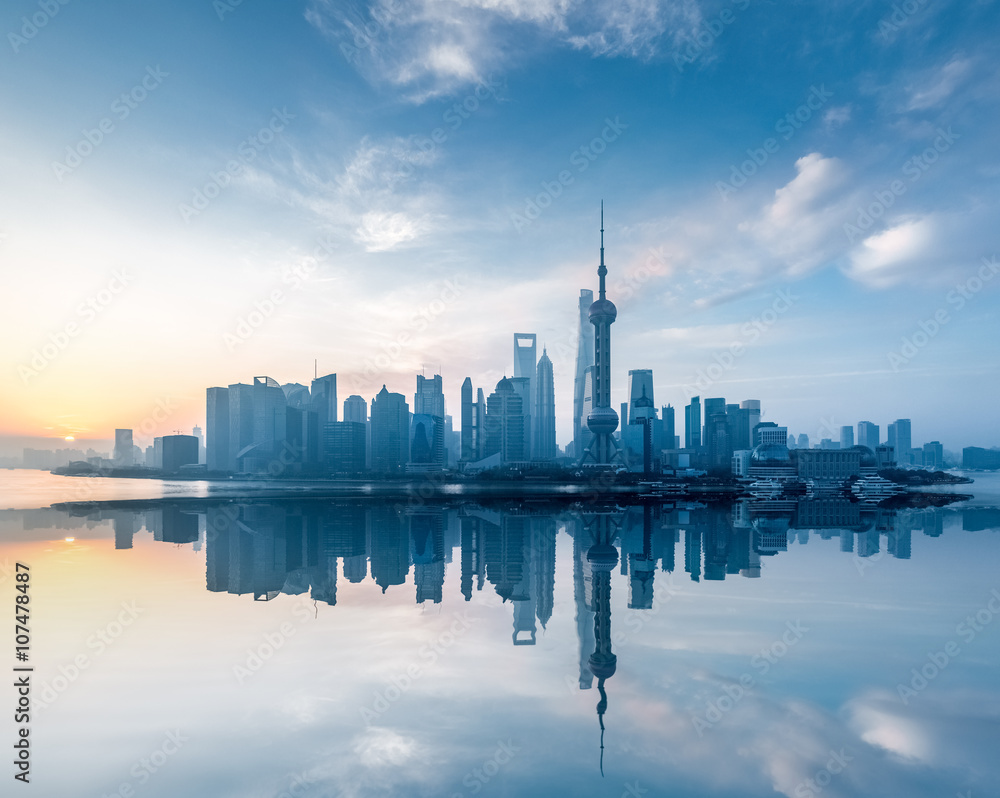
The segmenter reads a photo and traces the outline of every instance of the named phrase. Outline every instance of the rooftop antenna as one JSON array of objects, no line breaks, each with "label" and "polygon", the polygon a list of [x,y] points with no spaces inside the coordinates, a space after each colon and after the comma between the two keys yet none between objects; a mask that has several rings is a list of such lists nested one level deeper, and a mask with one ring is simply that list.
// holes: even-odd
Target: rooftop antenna
[{"label": "rooftop antenna", "polygon": [[318,359],[314,359],[314,379],[318,379]]}]

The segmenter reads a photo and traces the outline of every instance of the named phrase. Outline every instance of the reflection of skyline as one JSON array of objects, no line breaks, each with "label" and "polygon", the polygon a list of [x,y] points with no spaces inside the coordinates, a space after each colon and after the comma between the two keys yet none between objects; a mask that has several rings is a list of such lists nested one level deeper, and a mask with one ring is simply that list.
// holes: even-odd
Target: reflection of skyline
[{"label": "reflection of skyline", "polygon": [[[429,514],[445,521],[442,533],[450,526],[456,529],[460,552],[453,552],[453,560],[443,564],[448,575],[443,592],[445,608],[443,613],[414,611],[413,606],[417,599],[415,580],[416,571],[411,567],[408,578],[404,580],[407,586],[392,586],[388,589],[394,591],[392,599],[381,596],[381,587],[375,588],[375,578],[367,566],[368,558],[367,553],[361,557],[365,567],[360,580],[369,584],[368,589],[361,592],[341,591],[339,597],[342,604],[347,605],[336,610],[333,615],[320,608],[319,618],[326,620],[325,629],[357,630],[358,633],[366,636],[355,638],[360,647],[367,641],[379,640],[379,636],[390,634],[399,636],[395,643],[398,647],[397,658],[389,663],[384,671],[362,676],[367,671],[359,671],[358,684],[367,687],[370,683],[380,688],[387,679],[386,674],[402,672],[400,663],[405,664],[408,656],[412,656],[412,651],[408,646],[407,625],[417,621],[440,622],[437,626],[429,626],[425,632],[422,626],[420,632],[411,641],[419,642],[435,632],[450,620],[449,607],[462,611],[471,610],[480,619],[481,625],[477,627],[476,638],[470,638],[470,643],[454,653],[454,659],[449,659],[444,668],[434,674],[435,681],[422,684],[420,696],[423,697],[425,690],[428,697],[426,701],[432,701],[454,676],[456,671],[469,672],[471,664],[487,659],[491,660],[494,665],[494,670],[480,675],[484,683],[497,674],[511,674],[511,665],[521,661],[525,670],[529,664],[535,664],[545,661],[539,658],[546,656],[546,650],[553,657],[558,657],[561,667],[557,665],[546,669],[544,673],[536,673],[539,686],[544,685],[549,691],[553,701],[560,701],[562,708],[557,718],[565,724],[566,712],[572,712],[580,721],[574,725],[574,751],[579,749],[584,754],[593,777],[597,777],[598,749],[598,719],[596,710],[601,698],[598,687],[599,681],[590,670],[589,661],[598,646],[593,634],[595,627],[596,614],[591,613],[587,621],[591,634],[588,646],[581,640],[583,666],[592,680],[592,689],[570,699],[553,688],[553,677],[558,677],[566,673],[571,674],[575,683],[576,653],[574,647],[577,643],[572,621],[573,607],[569,605],[569,583],[572,577],[570,556],[571,542],[583,557],[581,573],[581,587],[583,581],[582,577],[585,569],[591,586],[594,584],[593,572],[586,558],[591,544],[590,536],[584,534],[586,527],[586,515],[567,511],[555,516],[539,512],[522,510],[514,513],[472,507],[458,508],[431,509]],[[619,566],[608,572],[615,613],[613,618],[614,630],[614,652],[620,660],[617,664],[619,673],[605,681],[606,694],[609,700],[604,718],[607,722],[605,769],[610,779],[616,777],[616,769],[629,762],[628,758],[623,752],[622,746],[635,745],[638,740],[635,731],[629,728],[635,723],[641,724],[644,718],[646,723],[660,723],[663,717],[659,714],[646,715],[636,710],[636,699],[641,698],[649,701],[651,705],[659,707],[658,702],[665,702],[669,706],[675,706],[678,712],[682,712],[688,701],[693,702],[702,700],[698,689],[703,688],[711,695],[716,686],[715,682],[690,681],[687,674],[700,667],[703,662],[708,661],[711,666],[715,661],[706,656],[694,657],[686,653],[685,647],[690,640],[688,634],[698,635],[699,631],[686,631],[685,627],[692,621],[698,626],[705,620],[704,607],[688,607],[685,600],[670,600],[664,609],[669,608],[669,613],[660,612],[659,620],[651,617],[647,620],[643,620],[644,613],[624,609],[627,599],[630,604],[634,602],[631,567],[628,578],[621,578],[618,572],[621,562]],[[508,649],[505,655],[504,650],[509,645],[508,637],[512,629],[514,605],[501,604],[500,600],[496,599],[470,607],[465,604],[465,610],[461,609],[464,602],[457,595],[460,591],[460,572],[463,582],[467,579],[471,582],[472,590],[476,590],[476,573],[473,567],[460,568],[460,560],[472,560],[472,549],[467,553],[464,544],[464,527],[474,522],[482,527],[483,518],[471,515],[477,512],[489,518],[509,519],[528,518],[531,524],[539,523],[551,525],[555,532],[552,537],[558,541],[559,572],[557,577],[559,593],[554,597],[558,603],[553,620],[549,625],[549,640],[545,641],[542,636],[543,630],[539,621],[539,651],[525,651],[518,649]],[[701,543],[701,556],[706,561],[713,547],[710,542],[711,534],[709,524],[720,526],[727,516],[736,517],[735,508],[703,508],[695,506],[665,508],[666,512],[657,512],[653,507],[648,512],[642,507],[623,510],[614,509],[619,528],[616,537],[617,544],[621,547],[621,560],[629,560],[629,548],[637,548],[646,542],[646,527],[645,518],[649,517],[649,539],[651,551],[654,555],[662,551],[675,552],[678,543],[683,544],[682,540],[690,528]],[[103,523],[106,531],[104,543],[91,549],[103,548],[105,556],[109,559],[117,559],[119,563],[118,568],[131,568],[126,563],[144,562],[147,567],[155,567],[156,552],[162,552],[164,560],[182,557],[187,563],[186,572],[196,577],[192,587],[196,592],[201,592],[198,584],[200,578],[199,569],[207,563],[190,554],[191,550],[185,543],[182,549],[179,544],[174,544],[169,550],[163,547],[150,545],[153,535],[152,531],[147,531],[143,525],[143,516],[114,510],[114,517]],[[349,533],[344,535],[349,541],[360,537],[350,531],[359,527],[357,520],[358,516],[364,519],[364,532],[370,535],[370,528],[376,526],[375,515],[398,519],[396,542],[396,551],[401,552],[405,549],[409,558],[413,558],[415,552],[421,551],[416,544],[417,536],[413,531],[412,524],[407,520],[402,519],[403,513],[398,513],[388,508],[369,509],[361,508],[350,508],[350,512],[339,512],[349,508],[327,505],[322,508],[317,507],[315,512],[304,512],[302,508],[290,505],[282,506],[273,504],[264,506],[267,514],[258,514],[256,518],[276,517],[280,519],[279,524],[288,526],[287,538],[291,539],[297,525],[301,523],[298,519],[305,517],[304,527],[309,527],[310,516],[315,517],[318,526],[325,526],[331,530],[334,520],[342,521],[342,527]],[[301,601],[287,601],[282,598],[269,608],[251,603],[248,597],[219,602],[218,597],[202,595],[202,603],[207,607],[229,608],[234,614],[238,613],[248,637],[255,634],[260,619],[273,618],[275,622],[286,615],[287,610],[302,603]],[[901,513],[896,516],[895,527],[911,526],[911,530],[918,530],[914,537],[913,555],[915,560],[924,560],[923,569],[927,571],[927,559],[925,554],[931,546],[935,550],[939,548],[938,542],[925,539],[926,547],[918,547],[916,539],[924,527],[924,519],[929,532],[934,532],[937,523],[932,522],[936,518],[941,519],[949,537],[966,537],[954,534],[962,518],[955,512],[950,520],[944,518],[945,514],[938,512],[927,513]],[[119,522],[127,518],[136,528],[140,537],[135,542],[136,554],[119,554],[108,551],[111,545],[107,537],[110,532],[111,521],[117,527],[122,526]],[[752,704],[748,698],[740,708],[741,719],[750,718],[745,725],[738,719],[727,719],[725,726],[721,726],[715,733],[721,740],[728,741],[733,738],[739,738],[741,742],[751,721],[755,723],[761,719],[751,713],[757,707],[757,703]],[[820,560],[831,563],[841,557],[838,553],[842,532],[836,531],[831,534],[831,542],[823,546],[817,539],[819,532],[810,531],[808,537],[814,548],[808,555],[808,561],[813,561],[813,568],[818,555],[826,553]],[[296,591],[308,596],[309,579],[303,576],[309,572],[307,567],[288,574],[287,592]],[[895,584],[892,580],[886,581],[882,579],[883,575],[889,577],[895,572],[902,578],[908,569],[909,563],[899,569],[894,562],[889,568],[877,575],[877,580],[870,580],[864,584],[876,589],[876,593],[886,587]],[[749,595],[754,593],[765,594],[773,588],[770,580],[767,584],[750,582],[738,582],[727,591],[730,596],[734,595],[734,589],[740,594]],[[344,584],[348,579],[348,564],[357,562],[349,547],[343,547],[343,562],[336,564],[335,574],[340,575],[340,588],[351,587]],[[760,612],[755,602],[747,605],[747,609],[752,609],[754,616],[764,620],[757,626],[753,626],[753,634],[765,639],[769,631],[767,614]],[[333,638],[329,634],[312,635],[309,646],[314,648],[319,654],[320,667],[325,658],[322,653]],[[648,641],[646,634],[630,637],[630,630],[637,628],[631,623],[623,623],[632,613],[637,617],[632,620],[640,620],[642,630],[659,632]],[[782,673],[782,677],[794,678],[798,667],[805,670],[811,665],[807,656],[802,662],[789,660],[784,665],[789,665],[793,669]],[[215,541],[207,538],[204,534],[209,530],[207,513],[194,514],[201,522],[203,545],[214,549]],[[788,546],[791,552],[795,552],[795,543],[802,544],[801,530],[789,525]],[[655,586],[657,592],[655,598],[661,608],[666,597],[665,588],[668,583],[664,582],[662,572],[655,577],[660,581]],[[398,608],[404,605],[409,605],[409,611],[394,615],[396,622],[393,626],[385,610],[388,601]],[[676,580],[687,582],[683,569],[683,549],[675,554]],[[426,718],[428,703],[415,700],[411,708],[415,717]],[[282,666],[268,666],[268,676],[254,677],[260,679],[262,684],[273,677],[277,678],[283,675]],[[706,599],[713,600],[712,592],[719,594],[717,590],[702,590],[700,586],[689,584],[688,596],[692,596],[696,593],[704,593]],[[404,728],[408,722],[407,715],[398,708],[393,708],[393,722]],[[280,540],[281,534],[262,533],[262,527],[247,533],[251,539],[262,534],[274,541]],[[334,535],[328,535],[329,541],[321,541],[318,536],[315,542],[315,552],[317,559],[324,546],[334,539]],[[726,612],[726,600],[715,595],[714,606],[716,612]],[[230,513],[223,516],[230,519],[233,526],[238,527],[239,522],[246,525],[246,517],[241,521],[239,513]],[[485,578],[485,562],[482,587],[486,594],[491,596],[496,592],[492,582],[488,583]],[[735,671],[725,664],[728,660],[723,659],[716,668],[724,675],[730,675]],[[750,637],[740,650],[751,652],[755,649],[756,637]],[[498,525],[484,527],[483,537],[497,535]],[[519,686],[510,688],[510,693],[520,695],[522,678],[510,679]],[[488,638],[493,654],[487,657],[483,645],[483,636]],[[372,550],[373,541],[366,537],[361,541],[365,552]],[[388,654],[379,650],[371,656],[372,661],[379,662]],[[715,651],[718,646],[717,637],[713,635],[706,650]],[[527,703],[539,700],[538,695],[533,690],[530,696],[521,698]],[[868,681],[861,680],[862,685],[879,682],[881,678],[867,675]],[[664,570],[663,557],[655,560],[655,571]],[[752,534],[749,525],[734,531],[747,536]],[[832,607],[832,617],[845,617],[842,613],[842,608]],[[726,536],[727,545],[731,547],[738,538],[735,533],[731,538]],[[220,660],[223,666],[228,667],[230,659],[224,654]],[[172,537],[169,530],[160,529],[160,537]],[[723,755],[728,743],[722,743],[722,749],[713,755]],[[769,733],[764,725],[760,725],[762,736],[767,737]],[[364,621],[364,632],[357,628],[356,621]],[[635,686],[637,677],[643,679],[641,690]],[[534,597],[540,606],[541,592],[535,591]],[[792,583],[784,593],[795,592],[796,586]],[[302,534],[301,528],[298,535],[305,538],[308,546],[310,534]],[[777,572],[767,572],[765,563],[764,578],[770,577]],[[773,586],[781,586],[781,576],[773,581]],[[630,537],[634,537],[640,542],[634,546],[629,542]],[[760,514],[750,516],[749,521],[760,520]],[[867,640],[858,640],[859,650],[866,644]],[[883,552],[887,548],[884,537],[881,542]],[[807,652],[816,654],[817,658],[822,658],[823,652]],[[226,505],[219,505],[215,510],[223,511]],[[894,671],[887,667],[890,677],[894,678]],[[665,534],[660,530],[666,526],[670,534]],[[687,516],[682,519],[678,511],[686,512]],[[854,572],[850,563],[846,563],[847,570]],[[787,567],[780,570],[786,574],[791,573]],[[338,618],[350,622],[342,626]],[[369,695],[359,687],[358,694]],[[847,620],[854,621],[855,617],[848,614]],[[690,754],[687,747],[678,749]],[[942,615],[947,621],[948,613],[943,611]],[[727,622],[723,621],[720,628],[725,629]],[[157,523],[160,516],[151,516]],[[234,644],[233,652],[241,651]],[[913,562],[913,565],[918,570],[922,567]],[[349,665],[337,666],[351,670]],[[662,745],[661,739],[656,737],[657,744]],[[300,656],[303,651],[296,651],[296,657]],[[553,642],[558,642],[559,646],[554,649]],[[292,672],[301,675],[300,671],[292,669]],[[386,625],[379,620],[386,617]],[[850,630],[851,624],[846,622],[845,626]],[[676,685],[680,685],[677,692],[673,692]],[[306,645],[296,640],[295,645]],[[858,533],[850,532],[853,539]],[[727,578],[732,582],[733,577],[727,574]],[[91,520],[92,524],[101,523],[96,520]],[[593,589],[589,600],[593,602]],[[96,513],[91,519],[99,518]],[[855,580],[849,579],[849,583],[853,584]],[[431,605],[431,601],[427,599],[426,604]],[[533,571],[532,576],[536,577],[537,573]],[[455,712],[464,711],[463,707]],[[792,541],[792,532],[796,540]],[[310,619],[313,614],[310,607]],[[663,739],[675,739],[670,736]],[[620,637],[624,631],[625,638]],[[223,550],[220,545],[218,552]],[[453,536],[451,542],[456,542]],[[673,648],[676,644],[681,647]],[[768,715],[767,719],[775,716]],[[795,784],[794,778],[790,783]],[[681,721],[685,717],[681,714]],[[539,580],[533,579],[536,584]],[[796,650],[797,657],[800,652]]]},{"label": "reflection of skyline", "polygon": [[[205,542],[209,586],[226,580],[228,593],[254,593],[256,598],[293,590],[293,584],[322,585],[334,598],[338,563],[344,577],[354,584],[371,577],[384,591],[404,584],[413,571],[416,604],[442,602],[446,569],[456,557],[461,574],[460,591],[466,601],[489,583],[503,601],[532,603],[535,621],[543,628],[552,614],[556,536],[561,529],[574,539],[574,594],[579,596],[590,579],[585,560],[589,542],[577,540],[587,511],[484,507],[476,505],[430,505],[414,510],[399,510],[383,504],[297,502],[161,503],[139,509],[75,508],[72,515],[47,509],[18,511],[25,529],[54,529],[78,532],[112,522],[116,549],[127,549],[144,529],[155,541],[199,547]],[[724,506],[685,503],[617,508],[618,530],[613,543],[621,549],[620,574],[628,578],[629,608],[640,609],[652,607],[654,571],[673,572],[678,558],[692,582],[721,580],[729,576],[760,577],[762,560],[787,550],[790,543],[807,544],[813,536],[839,542],[840,551],[865,557],[884,552],[898,559],[909,559],[913,533],[939,538],[949,516],[966,532],[1000,528],[1000,508],[902,509],[868,507],[842,499],[808,499],[771,506],[743,501]],[[531,623],[526,617],[520,622],[529,636]]]}]

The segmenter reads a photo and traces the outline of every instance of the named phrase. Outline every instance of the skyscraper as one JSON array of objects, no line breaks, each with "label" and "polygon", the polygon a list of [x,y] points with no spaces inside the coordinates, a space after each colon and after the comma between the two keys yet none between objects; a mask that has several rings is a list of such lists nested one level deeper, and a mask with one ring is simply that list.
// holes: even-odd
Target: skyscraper
[{"label": "skyscraper", "polygon": [[858,432],[858,444],[869,448],[874,452],[880,442],[879,438],[880,432],[878,425],[868,421],[862,421],[857,424]]},{"label": "skyscraper", "polygon": [[521,396],[516,390],[510,379],[504,378],[497,383],[496,390],[487,397],[487,408],[484,429],[484,456],[500,453],[502,463],[527,460],[524,442],[524,423],[523,400]]},{"label": "skyscraper", "polygon": [[115,466],[122,467],[128,467],[134,465],[133,446],[133,433],[132,429],[115,429],[115,440],[113,456]]},{"label": "skyscraper", "polygon": [[229,410],[229,389],[224,387],[209,387],[206,392],[206,442],[207,450],[206,459],[208,471],[222,471],[230,469],[229,452],[229,437],[230,433]]},{"label": "skyscraper", "polygon": [[535,389],[535,382],[537,366],[537,336],[533,333],[515,333],[513,345],[514,365],[513,377],[516,379],[523,378],[527,380],[525,387],[520,390],[524,401],[525,431],[527,446],[526,453],[529,458],[533,456],[534,433],[532,431],[532,418],[536,402]]},{"label": "skyscraper", "polygon": [[413,413],[410,419],[408,467],[412,466],[415,469],[439,469],[445,467],[444,426],[444,419],[439,416],[422,413]]},{"label": "skyscraper", "polygon": [[368,419],[368,410],[367,403],[363,397],[355,394],[348,397],[344,400],[343,408],[344,414],[344,421],[359,423],[367,423]]},{"label": "skyscraper", "polygon": [[315,379],[311,383],[311,400],[312,408],[318,415],[318,422],[321,430],[326,424],[338,421],[337,378],[335,372]]},{"label": "skyscraper", "polygon": [[474,398],[474,390],[470,376],[463,381],[461,392],[461,450],[460,459],[465,462],[474,462],[482,458],[482,407]]},{"label": "skyscraper", "polygon": [[253,443],[254,425],[253,394],[253,385],[238,383],[228,385],[229,410],[228,414],[230,427],[227,470],[237,472],[242,470],[242,464],[240,460],[241,453]]},{"label": "skyscraper", "polygon": [[685,449],[699,449],[701,446],[701,405],[699,396],[694,396],[685,408]]},{"label": "skyscraper", "polygon": [[898,463],[907,465],[912,463],[911,454],[912,444],[911,435],[911,419],[898,419],[889,425],[888,430],[888,436],[887,443],[895,448],[896,458]]},{"label": "skyscraper", "polygon": [[662,432],[661,448],[666,449],[674,449],[676,446],[676,431],[675,408],[668,404],[667,406],[661,408]]},{"label": "skyscraper", "polygon": [[533,458],[544,461],[553,460],[557,455],[555,413],[554,380],[552,363],[543,346],[543,353],[537,364],[535,384],[535,410],[533,418],[534,441]]},{"label": "skyscraper", "polygon": [[278,382],[269,377],[255,377],[252,388],[253,416],[253,449],[243,455],[244,465],[249,466],[247,470],[260,471],[269,469],[270,465],[278,460],[280,455],[285,459],[295,459],[295,453],[285,452],[285,445],[288,429],[288,410],[285,395]]},{"label": "skyscraper", "polygon": [[581,459],[581,463],[590,462],[596,465],[608,465],[621,458],[612,434],[618,429],[619,420],[618,415],[611,405],[611,326],[617,318],[617,308],[606,296],[606,282],[607,268],[604,262],[603,202],[601,212],[601,235],[600,262],[598,270],[599,282],[599,298],[590,307],[588,314],[594,329],[595,352],[594,387],[594,407],[587,417],[587,427],[592,434],[592,438]]},{"label": "skyscraper", "polygon": [[[650,418],[655,417],[655,411],[653,385],[653,374],[651,369],[634,369],[628,371],[628,402],[629,413],[627,419],[622,420],[623,425],[634,423],[637,417],[643,417]],[[637,413],[637,408],[641,408],[641,411]]]},{"label": "skyscraper", "polygon": [[382,389],[373,400],[371,410],[371,445],[372,451],[371,464],[372,470],[381,473],[395,473],[404,469],[409,457],[409,408],[402,394],[388,392],[384,384]]},{"label": "skyscraper", "polygon": [[842,450],[854,446],[854,430],[852,426],[842,426],[840,432],[840,444]]},{"label": "skyscraper", "polygon": [[593,302],[593,290],[581,289],[578,304],[578,343],[574,384],[573,425],[573,457],[580,458],[589,438],[589,433],[586,428],[586,416],[590,411],[584,407],[586,391],[587,370],[594,365],[594,329],[589,320],[589,309]]},{"label": "skyscraper", "polygon": [[443,421],[445,414],[445,406],[442,379],[441,375],[437,374],[428,379],[422,375],[416,375],[416,392],[414,397],[413,414],[423,414],[440,417]]},{"label": "skyscraper", "polygon": [[323,431],[323,461],[329,469],[335,473],[357,473],[365,470],[366,456],[366,424],[346,420],[341,422],[330,422],[325,425]]},{"label": "skyscraper", "polygon": [[737,425],[733,433],[733,444],[735,450],[752,448],[752,430],[760,423],[761,415],[761,401],[750,399],[741,401]]},{"label": "skyscraper", "polygon": [[198,438],[199,444],[199,463],[206,463],[206,448],[204,432],[201,427],[197,425],[193,427],[192,434],[194,437]]}]

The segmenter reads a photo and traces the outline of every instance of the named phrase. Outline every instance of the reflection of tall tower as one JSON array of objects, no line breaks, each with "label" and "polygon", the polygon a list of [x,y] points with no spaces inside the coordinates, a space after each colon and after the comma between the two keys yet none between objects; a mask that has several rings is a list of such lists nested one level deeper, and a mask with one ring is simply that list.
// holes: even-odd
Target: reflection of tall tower
[{"label": "reflection of tall tower", "polygon": [[474,517],[461,517],[461,591],[466,601],[471,600],[474,577],[476,577],[476,589],[481,590],[484,582],[484,561],[481,550],[483,539],[482,523],[481,519]]},{"label": "reflection of tall tower", "polygon": [[585,544],[585,529],[580,519],[573,519],[576,526],[573,543],[574,600],[576,607],[576,623],[580,649],[579,654],[580,666],[579,683],[580,689],[591,689],[593,676],[587,665],[587,658],[594,649],[593,631],[594,627],[592,622],[594,615],[589,601],[588,580],[589,574],[584,563],[586,553]]},{"label": "reflection of tall tower", "polygon": [[544,630],[552,614],[554,601],[555,564],[556,552],[556,524],[553,518],[532,519],[532,555],[535,584],[536,614]]},{"label": "reflection of tall tower", "polygon": [[589,319],[595,330],[595,362],[594,407],[587,417],[587,426],[592,434],[592,439],[581,459],[581,463],[589,461],[597,465],[608,465],[619,459],[620,455],[612,434],[618,427],[619,421],[617,412],[612,408],[610,387],[611,373],[611,326],[617,318],[617,310],[614,304],[606,298],[606,282],[607,268],[604,261],[603,201],[601,211],[601,240],[599,274],[599,298],[589,308]]},{"label": "reflection of tall tower", "polygon": [[598,689],[600,698],[597,709],[601,731],[601,772],[603,776],[604,718],[608,703],[604,683],[616,672],[617,658],[611,648],[611,572],[619,561],[618,551],[612,543],[613,525],[610,516],[602,514],[597,517],[592,528],[594,542],[587,552],[587,559],[592,572],[595,645],[594,653],[589,657],[589,669],[598,679]]},{"label": "reflection of tall tower", "polygon": [[434,603],[441,603],[442,599],[445,570],[444,541],[444,510],[440,508],[428,508],[409,516],[411,547],[411,557],[414,567],[414,580],[416,591],[416,603],[420,604],[428,600]]}]

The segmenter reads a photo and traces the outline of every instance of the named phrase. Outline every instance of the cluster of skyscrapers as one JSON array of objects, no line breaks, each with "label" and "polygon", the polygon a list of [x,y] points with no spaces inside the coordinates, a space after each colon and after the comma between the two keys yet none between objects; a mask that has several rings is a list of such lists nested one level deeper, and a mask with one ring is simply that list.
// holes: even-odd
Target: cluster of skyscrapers
[{"label": "cluster of skyscrapers", "polygon": [[[201,447],[201,434],[158,437],[145,454],[145,464],[171,473],[201,462],[209,472],[271,475],[371,473],[385,475],[452,469],[474,472],[493,467],[535,466],[556,461],[561,465],[614,467],[647,473],[668,469],[691,469],[745,476],[753,452],[763,446],[801,450],[810,449],[808,435],[790,436],[786,427],[762,419],[760,400],[731,403],[722,398],[693,397],[684,409],[683,443],[672,406],[655,407],[652,369],[635,369],[628,371],[628,398],[617,413],[611,401],[611,326],[617,319],[617,307],[607,298],[602,205],[598,298],[590,289],[580,290],[578,342],[572,404],[573,438],[562,452],[557,445],[553,365],[544,348],[539,358],[535,333],[513,334],[513,370],[487,394],[467,377],[461,387],[460,429],[456,431],[446,408],[441,374],[417,375],[412,409],[404,395],[382,388],[370,401],[355,393],[344,399],[342,416],[337,391],[337,375],[315,376],[311,384],[280,384],[268,377],[255,377],[252,382],[207,388],[206,443]],[[899,419],[888,426],[888,441],[881,441],[879,426],[868,421],[858,422],[856,441],[853,427],[842,427],[839,440],[823,439],[815,448],[823,450],[856,450],[862,462],[868,449],[880,467],[897,464],[940,468],[944,463],[944,448],[936,441],[912,447],[910,419]],[[114,465],[124,467],[140,463],[129,430],[116,430]],[[976,462],[992,462],[991,457],[976,457]]]}]

